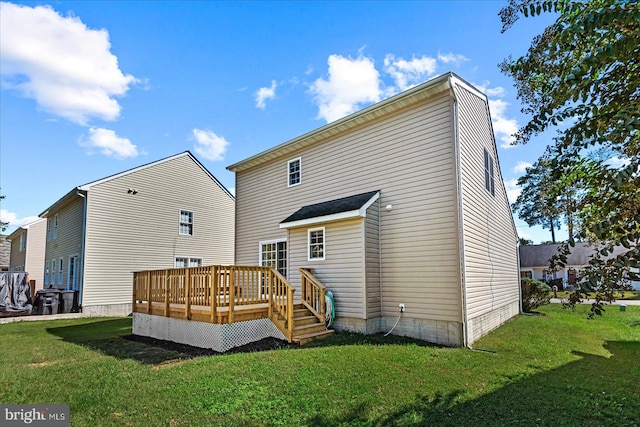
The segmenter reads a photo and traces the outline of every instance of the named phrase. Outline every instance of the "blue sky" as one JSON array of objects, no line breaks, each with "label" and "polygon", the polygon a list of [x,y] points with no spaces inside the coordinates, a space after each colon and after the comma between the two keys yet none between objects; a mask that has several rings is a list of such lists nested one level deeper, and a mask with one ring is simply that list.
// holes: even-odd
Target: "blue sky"
[{"label": "blue sky", "polygon": [[[509,146],[510,134],[525,122],[511,80],[499,72],[498,63],[510,54],[521,55],[552,17],[520,21],[507,34],[501,34],[498,12],[507,1],[313,2],[248,2],[59,1],[53,2],[2,2],[0,14],[0,181],[2,219],[11,223],[8,232],[28,222],[76,186],[190,149],[223,184],[233,191],[235,176],[224,167],[295,137],[437,75],[451,70],[486,92],[489,99],[502,172],[510,197],[518,195],[515,181],[551,141],[546,135],[525,146]],[[538,242],[551,239],[547,231],[515,221],[520,235]]]}]

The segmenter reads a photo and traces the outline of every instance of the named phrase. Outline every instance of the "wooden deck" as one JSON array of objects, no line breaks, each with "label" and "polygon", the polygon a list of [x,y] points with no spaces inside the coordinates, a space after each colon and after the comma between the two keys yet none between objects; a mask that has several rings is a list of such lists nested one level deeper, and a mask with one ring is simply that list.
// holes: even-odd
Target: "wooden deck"
[{"label": "wooden deck", "polygon": [[[309,269],[303,271],[302,301],[297,307],[294,303],[294,289],[283,276],[270,267],[243,266],[218,266],[181,268],[136,272],[134,276],[132,305],[134,313],[138,313],[217,324],[229,324],[243,321],[269,318],[290,341],[308,342],[310,332],[326,332],[324,288]],[[307,316],[302,316],[303,309],[316,318],[315,329],[310,328]],[[301,318],[296,329],[296,312],[301,317],[305,317],[303,327]],[[304,340],[300,339],[296,340],[296,334],[305,335]]]}]

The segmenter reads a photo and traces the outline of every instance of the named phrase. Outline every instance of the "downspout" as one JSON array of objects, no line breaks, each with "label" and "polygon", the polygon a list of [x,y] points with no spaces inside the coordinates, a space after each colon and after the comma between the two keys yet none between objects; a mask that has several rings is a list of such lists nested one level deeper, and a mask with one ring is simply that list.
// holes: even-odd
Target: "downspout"
[{"label": "downspout", "polygon": [[87,207],[87,197],[77,188],[76,194],[83,198],[83,222],[81,244],[81,257],[78,278],[79,283],[78,284],[78,303],[81,308],[83,299],[84,276],[85,252],[86,227]]},{"label": "downspout", "polygon": [[522,282],[520,262],[519,249],[519,244],[516,244],[517,266],[518,277],[518,281],[519,287],[518,285],[519,297],[519,310],[520,314],[524,314],[522,306]]},{"label": "downspout", "polygon": [[463,209],[462,190],[461,167],[460,140],[458,108],[458,104],[454,89],[454,84],[450,76],[449,81],[451,89],[454,114],[454,141],[456,165],[456,185],[457,187],[458,215],[459,254],[460,258],[460,285],[462,309],[463,337],[464,341],[462,346],[469,347],[468,317],[467,308],[466,289],[465,266],[465,256],[464,249],[465,245],[464,236]]}]

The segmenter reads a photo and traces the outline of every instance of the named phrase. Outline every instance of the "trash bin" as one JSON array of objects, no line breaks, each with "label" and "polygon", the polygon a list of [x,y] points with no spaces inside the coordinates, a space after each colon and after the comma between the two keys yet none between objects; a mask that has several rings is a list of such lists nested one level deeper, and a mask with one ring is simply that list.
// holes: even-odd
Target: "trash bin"
[{"label": "trash bin", "polygon": [[60,292],[60,300],[59,313],[70,313],[74,307],[74,303],[75,299],[76,291],[72,290],[64,290]]},{"label": "trash bin", "polygon": [[36,293],[37,309],[37,314],[44,315],[57,314],[59,305],[60,297],[60,291],[57,289],[50,288],[40,290]]}]

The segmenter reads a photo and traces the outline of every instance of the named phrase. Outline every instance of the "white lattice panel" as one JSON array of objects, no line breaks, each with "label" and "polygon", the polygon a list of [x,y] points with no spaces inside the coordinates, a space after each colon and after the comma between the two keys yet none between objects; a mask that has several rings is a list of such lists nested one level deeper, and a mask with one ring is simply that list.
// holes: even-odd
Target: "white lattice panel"
[{"label": "white lattice panel", "polygon": [[260,319],[221,325],[156,316],[138,313],[133,313],[133,334],[180,343],[202,348],[206,348],[221,352],[269,337],[285,340],[287,339],[276,326],[268,319]]}]

